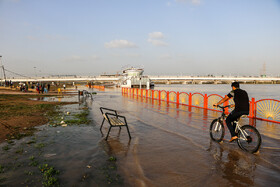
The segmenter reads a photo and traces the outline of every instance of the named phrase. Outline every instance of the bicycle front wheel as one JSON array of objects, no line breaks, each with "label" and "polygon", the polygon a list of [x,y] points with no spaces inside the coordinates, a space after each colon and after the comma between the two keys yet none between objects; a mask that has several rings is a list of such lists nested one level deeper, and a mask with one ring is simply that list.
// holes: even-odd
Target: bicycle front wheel
[{"label": "bicycle front wheel", "polygon": [[242,126],[240,131],[238,133],[238,137],[237,142],[240,148],[247,152],[254,153],[258,151],[260,147],[262,140],[261,141],[261,136],[257,129],[254,127],[249,125],[245,125],[243,126]]},{"label": "bicycle front wheel", "polygon": [[224,126],[220,120],[218,119],[214,119],[216,120],[213,120],[210,126],[210,135],[211,139],[215,141],[220,142],[223,140],[225,131]]}]

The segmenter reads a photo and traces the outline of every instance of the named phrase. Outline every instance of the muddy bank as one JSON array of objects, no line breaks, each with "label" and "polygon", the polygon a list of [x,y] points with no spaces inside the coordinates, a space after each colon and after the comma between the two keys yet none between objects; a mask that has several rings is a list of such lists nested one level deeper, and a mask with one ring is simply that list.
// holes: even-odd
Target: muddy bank
[{"label": "muddy bank", "polygon": [[[24,124],[15,128],[19,130],[20,134],[24,134],[31,127],[36,130],[31,136],[22,136],[19,138],[14,137],[5,141],[0,144],[0,186],[112,186],[123,186],[123,181],[117,168],[117,159],[110,153],[107,142],[103,140],[102,135],[99,130],[99,124],[94,121],[91,111],[91,107],[94,101],[83,97],[79,100],[78,96],[66,97],[62,98],[61,104],[51,101],[53,97],[49,98],[41,97],[39,101],[35,96],[29,100],[30,96],[24,96],[6,95],[2,98],[0,94],[1,105],[5,106],[5,110],[1,111],[2,116],[14,110],[13,114],[19,117],[26,114]],[[32,126],[32,119],[27,123],[26,119],[31,119],[30,116],[36,116],[46,125],[36,126]],[[80,101],[73,104],[64,105],[63,101]],[[7,121],[12,117],[5,116]]]},{"label": "muddy bank", "polygon": [[[35,126],[39,126],[45,124],[49,121],[48,116],[55,115],[56,107],[62,105],[75,103],[77,102],[53,102],[41,101],[41,95],[33,94],[32,95],[28,94],[22,94],[22,92],[7,90],[9,91],[1,91],[5,94],[0,94],[0,119],[1,117],[0,126],[0,142],[9,139],[19,139],[20,137],[29,135],[33,133]],[[43,95],[46,97],[48,95]]]}]

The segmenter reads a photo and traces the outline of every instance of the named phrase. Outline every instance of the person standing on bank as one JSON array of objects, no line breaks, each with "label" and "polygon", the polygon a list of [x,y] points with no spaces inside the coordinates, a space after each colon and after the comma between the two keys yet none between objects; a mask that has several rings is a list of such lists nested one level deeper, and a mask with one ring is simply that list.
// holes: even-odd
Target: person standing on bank
[{"label": "person standing on bank", "polygon": [[226,95],[226,96],[217,103],[212,106],[216,106],[221,104],[227,101],[233,97],[234,103],[236,104],[232,105],[231,106],[231,107],[235,107],[233,111],[230,113],[226,119],[226,123],[229,130],[231,134],[231,137],[230,142],[231,142],[237,139],[237,135],[235,132],[236,124],[233,122],[235,121],[243,115],[248,115],[249,113],[249,98],[247,92],[244,90],[240,89],[239,84],[239,82],[233,82],[231,85],[232,89],[233,90]]}]

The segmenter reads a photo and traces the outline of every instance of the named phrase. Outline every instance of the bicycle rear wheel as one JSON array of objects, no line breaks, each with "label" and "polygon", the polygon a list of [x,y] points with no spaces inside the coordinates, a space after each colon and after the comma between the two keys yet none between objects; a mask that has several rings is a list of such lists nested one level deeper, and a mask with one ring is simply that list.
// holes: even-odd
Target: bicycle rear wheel
[{"label": "bicycle rear wheel", "polygon": [[225,131],[223,123],[218,119],[214,119],[216,120],[213,120],[210,126],[210,135],[211,139],[215,141],[220,142],[223,140]]},{"label": "bicycle rear wheel", "polygon": [[237,142],[240,148],[247,152],[254,153],[258,151],[260,147],[262,140],[261,141],[261,136],[256,128],[252,126],[249,125],[245,125],[241,127],[241,131],[238,132],[238,137]]}]

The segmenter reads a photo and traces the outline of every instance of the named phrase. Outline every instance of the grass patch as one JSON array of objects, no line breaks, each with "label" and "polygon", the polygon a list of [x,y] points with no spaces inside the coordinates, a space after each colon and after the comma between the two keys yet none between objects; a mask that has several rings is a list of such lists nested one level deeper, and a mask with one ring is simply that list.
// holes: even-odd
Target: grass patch
[{"label": "grass patch", "polygon": [[72,116],[70,117],[73,119],[65,119],[65,123],[70,125],[73,124],[78,124],[76,125],[84,124],[88,124],[92,121],[89,119],[88,118],[89,113],[88,108],[87,109],[83,109],[83,111],[81,113],[75,114]]},{"label": "grass patch", "polygon": [[5,177],[0,177],[0,183],[1,183],[7,180],[7,178]]},{"label": "grass patch", "polygon": [[44,143],[38,143],[37,145],[36,143],[34,147],[40,149],[41,149],[46,146],[45,145]]},{"label": "grass patch", "polygon": [[37,160],[35,160],[35,157],[33,155],[29,157],[29,159],[31,162],[30,161],[29,166],[38,166],[39,164]]},{"label": "grass patch", "polygon": [[11,148],[7,145],[5,146],[4,147],[3,145],[2,150],[7,151]]},{"label": "grass patch", "polygon": [[18,151],[17,149],[15,153],[20,154],[22,154],[24,150],[23,148],[19,148]]},{"label": "grass patch", "polygon": [[40,165],[39,168],[41,172],[43,175],[43,186],[49,187],[52,186],[59,186],[59,183],[58,176],[60,172],[53,167],[52,167],[47,164],[42,164],[44,165]]},{"label": "grass patch", "polygon": [[4,173],[4,166],[0,165],[0,173]]}]

